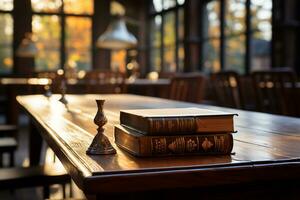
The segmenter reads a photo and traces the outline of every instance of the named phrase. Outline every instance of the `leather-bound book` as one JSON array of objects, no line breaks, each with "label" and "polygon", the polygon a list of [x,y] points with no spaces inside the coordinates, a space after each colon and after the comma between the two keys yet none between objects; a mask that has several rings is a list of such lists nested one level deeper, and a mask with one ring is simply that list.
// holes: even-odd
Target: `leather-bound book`
[{"label": "leather-bound book", "polygon": [[120,110],[120,123],[125,126],[138,131],[145,135],[159,135],[163,134],[168,135],[174,135],[206,133],[227,132],[229,133],[234,132],[234,125],[233,118],[235,114],[212,110],[203,109],[197,108],[173,108],[169,109],[146,109],[124,110]]},{"label": "leather-bound book", "polygon": [[149,156],[157,156],[180,155],[187,155],[200,154],[204,155],[217,154],[230,154],[232,150],[233,146],[233,139],[232,134],[228,133],[210,134],[191,135],[171,136],[146,136],[141,134],[137,131],[125,127],[121,125],[115,125],[115,143],[121,148],[133,155],[142,157]]}]

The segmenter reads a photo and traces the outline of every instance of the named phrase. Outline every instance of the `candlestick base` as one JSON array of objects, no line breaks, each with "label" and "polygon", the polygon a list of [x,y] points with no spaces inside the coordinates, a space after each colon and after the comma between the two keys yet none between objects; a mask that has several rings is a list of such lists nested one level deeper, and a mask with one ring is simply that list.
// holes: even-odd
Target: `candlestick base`
[{"label": "candlestick base", "polygon": [[87,148],[86,154],[93,155],[103,155],[112,154],[116,154],[116,150],[114,148],[111,144],[107,137],[103,134],[104,129],[102,127],[103,131],[98,132],[96,136],[94,138],[91,144],[88,149]]}]

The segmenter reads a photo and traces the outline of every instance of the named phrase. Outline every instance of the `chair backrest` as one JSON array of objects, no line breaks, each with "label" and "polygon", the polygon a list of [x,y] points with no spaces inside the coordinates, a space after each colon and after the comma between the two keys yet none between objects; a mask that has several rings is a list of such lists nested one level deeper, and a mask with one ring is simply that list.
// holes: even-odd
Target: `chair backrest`
[{"label": "chair backrest", "polygon": [[293,116],[297,115],[297,109],[298,105],[297,100],[299,100],[296,95],[297,95],[296,84],[296,76],[294,72],[289,70],[276,70],[272,71],[260,71],[254,72],[251,74],[254,90],[255,88],[256,99],[256,103],[258,111],[267,112],[277,114],[289,115]]},{"label": "chair backrest", "polygon": [[38,78],[48,78],[53,80],[54,79],[57,77],[57,72],[55,71],[40,71],[42,72],[38,72],[34,75]]},{"label": "chair backrest", "polygon": [[177,75],[171,79],[171,84],[170,89],[169,98],[175,100],[191,102],[197,103],[201,103],[204,97],[205,76],[201,74],[197,73],[189,73],[185,74]]},{"label": "chair backrest", "polygon": [[233,71],[224,71],[216,73],[215,73],[211,75],[211,79],[213,84],[213,88],[215,92],[215,94],[216,100],[218,105],[228,107],[236,108],[240,108],[240,109],[244,108],[244,103],[241,88],[240,78],[238,74],[239,73],[237,73]]},{"label": "chair backrest", "polygon": [[86,92],[89,93],[98,93],[102,94],[113,93],[125,93],[126,91],[126,83],[125,85],[126,75],[123,73],[119,72],[107,71],[94,70],[92,71],[87,72],[84,78],[84,82],[86,83],[87,87]]},{"label": "chair backrest", "polygon": [[174,72],[160,72],[159,74],[159,78],[171,78],[175,77],[178,73]]}]

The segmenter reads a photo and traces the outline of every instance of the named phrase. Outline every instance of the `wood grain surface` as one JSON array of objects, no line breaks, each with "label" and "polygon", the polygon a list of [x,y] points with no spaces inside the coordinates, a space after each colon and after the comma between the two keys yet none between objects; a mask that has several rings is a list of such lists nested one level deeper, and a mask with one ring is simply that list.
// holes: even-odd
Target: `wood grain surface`
[{"label": "wood grain surface", "polygon": [[[43,137],[62,162],[70,175],[81,189],[87,194],[139,191],[162,189],[183,188],[190,188],[204,186],[249,183],[260,181],[300,179],[300,119],[240,110],[174,101],[157,98],[129,95],[66,95],[70,105],[66,107],[58,101],[59,95],[52,96],[49,100],[41,95],[31,95],[29,96],[18,96],[17,101],[25,109],[40,131]],[[136,158],[120,149],[114,144],[113,128],[115,124],[119,124],[119,113],[120,109],[173,108],[180,107],[196,107],[224,111],[239,114],[235,119],[235,128],[238,132],[233,134],[234,140],[233,154],[229,156],[188,156],[145,158]],[[105,126],[105,133],[117,150],[117,155],[88,156],[85,152],[96,133],[96,125],[92,122],[97,110],[95,99],[105,99],[104,110],[109,122]]]}]

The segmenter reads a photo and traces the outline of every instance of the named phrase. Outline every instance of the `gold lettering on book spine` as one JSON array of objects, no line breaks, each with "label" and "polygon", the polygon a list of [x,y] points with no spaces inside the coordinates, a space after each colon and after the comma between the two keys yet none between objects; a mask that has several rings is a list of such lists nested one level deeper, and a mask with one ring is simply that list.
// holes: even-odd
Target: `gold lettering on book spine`
[{"label": "gold lettering on book spine", "polygon": [[151,143],[151,147],[153,155],[154,154],[162,154],[166,153],[166,138],[152,138]]},{"label": "gold lettering on book spine", "polygon": [[178,138],[177,138],[172,142],[168,145],[168,147],[171,152],[177,153],[181,154],[179,153],[184,153],[185,151],[185,139],[184,137],[180,137]]},{"label": "gold lettering on book spine", "polygon": [[179,117],[169,118],[161,117],[159,118],[148,118],[149,122],[149,132],[163,133],[168,132],[194,132],[195,130],[196,125],[196,121],[194,117],[189,117],[177,118]]},{"label": "gold lettering on book spine", "polygon": [[197,144],[198,140],[194,141],[196,140],[188,139],[186,142],[186,151],[189,152],[195,152],[199,149],[197,148],[198,146],[198,142]]},{"label": "gold lettering on book spine", "polygon": [[224,136],[214,136],[215,146],[215,151],[218,152],[226,152],[227,149],[226,148],[225,140]]},{"label": "gold lettering on book spine", "polygon": [[213,147],[213,143],[211,141],[210,142],[206,136],[204,140],[202,143],[202,145],[201,145],[204,151],[208,151]]},{"label": "gold lettering on book spine", "polygon": [[151,151],[153,155],[158,154],[162,154],[166,155],[171,154],[182,154],[189,153],[187,154],[200,153],[229,153],[229,149],[230,145],[229,143],[230,137],[227,135],[219,135],[215,136],[176,136],[154,137],[151,138]]}]

